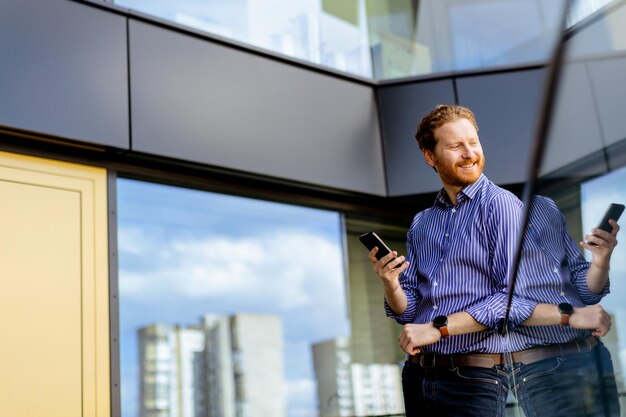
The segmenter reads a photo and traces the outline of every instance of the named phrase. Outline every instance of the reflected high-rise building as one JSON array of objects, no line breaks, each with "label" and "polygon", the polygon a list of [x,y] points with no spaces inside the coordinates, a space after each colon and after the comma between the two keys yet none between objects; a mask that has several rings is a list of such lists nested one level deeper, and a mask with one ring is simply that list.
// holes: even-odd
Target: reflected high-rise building
[{"label": "reflected high-rise building", "polygon": [[286,413],[286,399],[284,395],[282,329],[280,318],[276,316],[248,314],[240,314],[232,316],[205,315],[201,324],[187,327],[156,324],[139,329],[140,389],[140,417],[284,417]]},{"label": "reflected high-rise building", "polygon": [[278,316],[249,314],[239,314],[228,317],[209,315],[205,316],[203,322],[206,338],[205,356],[207,385],[207,417],[284,417],[286,413],[286,399],[284,391],[283,342],[281,321]]},{"label": "reflected high-rise building", "polygon": [[160,324],[156,324],[139,329],[140,398],[140,417],[204,417],[206,413],[204,409],[204,385],[203,368],[204,332],[198,328],[184,328]]},{"label": "reflected high-rise building", "polygon": [[391,363],[353,363],[351,359],[351,343],[350,338],[339,338],[313,345],[314,363],[317,385],[319,417],[353,416],[372,416],[404,414],[404,407],[399,364]]}]

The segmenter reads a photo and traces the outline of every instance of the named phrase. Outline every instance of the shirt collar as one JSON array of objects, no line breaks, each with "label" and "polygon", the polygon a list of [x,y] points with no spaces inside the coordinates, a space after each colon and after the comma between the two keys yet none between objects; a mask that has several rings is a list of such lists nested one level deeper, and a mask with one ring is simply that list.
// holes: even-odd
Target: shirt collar
[{"label": "shirt collar", "polygon": [[[477,181],[461,189],[457,195],[457,203],[462,202],[466,198],[473,199],[482,187],[487,178],[482,173]],[[443,188],[439,192],[436,197],[436,203],[446,206],[451,204],[447,194]]]}]

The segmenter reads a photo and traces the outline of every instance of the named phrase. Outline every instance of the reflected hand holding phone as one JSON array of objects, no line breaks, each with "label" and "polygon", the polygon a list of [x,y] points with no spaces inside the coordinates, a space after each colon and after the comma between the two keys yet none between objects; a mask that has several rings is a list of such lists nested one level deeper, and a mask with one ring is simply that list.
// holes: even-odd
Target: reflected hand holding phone
[{"label": "reflected hand holding phone", "polygon": [[[598,224],[596,228],[610,233],[612,232],[612,227],[608,220],[613,220],[617,222],[625,209],[624,205],[616,203],[610,203],[604,215]],[[592,246],[598,246],[594,243],[589,241],[586,243]]]}]

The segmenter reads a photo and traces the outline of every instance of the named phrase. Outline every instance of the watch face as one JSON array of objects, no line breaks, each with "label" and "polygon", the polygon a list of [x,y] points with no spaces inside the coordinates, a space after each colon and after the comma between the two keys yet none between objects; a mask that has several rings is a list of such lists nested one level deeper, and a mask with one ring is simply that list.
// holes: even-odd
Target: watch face
[{"label": "watch face", "polygon": [[559,312],[562,314],[572,314],[573,312],[573,308],[571,304],[567,303],[560,303],[558,306]]},{"label": "watch face", "polygon": [[445,316],[441,315],[443,316],[438,316],[433,319],[433,325],[438,328],[442,327],[447,325],[447,316]]}]

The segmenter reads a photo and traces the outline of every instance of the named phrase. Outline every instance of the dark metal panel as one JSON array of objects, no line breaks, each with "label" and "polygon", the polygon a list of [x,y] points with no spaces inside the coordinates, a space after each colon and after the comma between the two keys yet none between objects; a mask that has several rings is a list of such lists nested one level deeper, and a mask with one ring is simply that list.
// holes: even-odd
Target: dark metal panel
[{"label": "dark metal panel", "polygon": [[397,196],[438,191],[441,187],[441,182],[435,171],[425,163],[423,156],[414,137],[417,125],[423,116],[433,109],[438,104],[454,104],[455,100],[452,80],[443,80],[387,87],[381,87],[378,92],[379,109],[383,134],[385,159],[388,182],[388,190],[389,196]]},{"label": "dark metal panel", "polygon": [[[571,62],[564,65],[561,74],[561,85],[556,99],[554,117],[550,132],[546,142],[540,171],[543,175],[566,169],[575,169],[578,175],[593,175],[604,171],[606,167],[603,160],[601,164],[590,163],[589,156],[603,149],[601,131],[594,102],[593,93],[585,64],[581,62]],[[574,163],[576,168],[571,168]]]},{"label": "dark metal panel", "polygon": [[123,148],[129,148],[126,31],[125,18],[85,5],[65,0],[5,0],[0,3],[0,108],[0,126],[4,126]]},{"label": "dark metal panel", "polygon": [[382,196],[386,194],[379,127],[373,91],[371,87],[299,68],[131,19],[129,27],[130,45],[133,150],[203,163],[210,165]]},{"label": "dark metal panel", "polygon": [[609,59],[592,61],[587,64],[587,67],[594,96],[597,106],[598,114],[605,147],[620,141],[626,137],[626,58],[622,57],[617,59]]},{"label": "dark metal panel", "polygon": [[489,179],[498,184],[513,184],[527,181],[530,152],[534,137],[545,74],[545,70],[531,70],[469,77],[457,78],[457,88],[459,103],[472,109],[476,115],[479,127],[479,135],[486,159],[485,172]]}]

